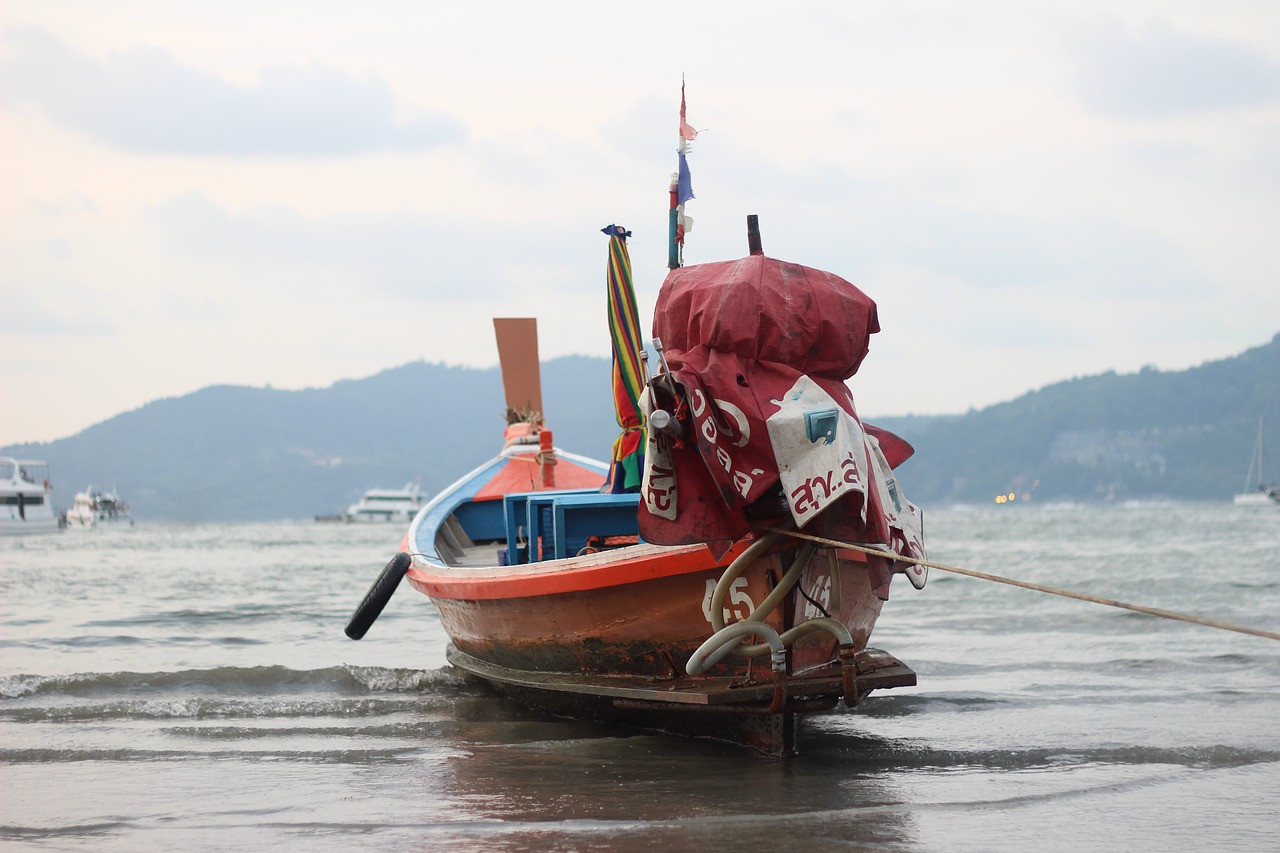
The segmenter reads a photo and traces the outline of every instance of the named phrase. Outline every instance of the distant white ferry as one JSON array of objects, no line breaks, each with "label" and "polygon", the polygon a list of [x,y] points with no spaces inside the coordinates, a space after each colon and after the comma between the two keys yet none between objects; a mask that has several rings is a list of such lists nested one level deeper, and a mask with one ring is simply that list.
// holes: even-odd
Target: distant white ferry
[{"label": "distant white ferry", "polygon": [[59,530],[59,523],[52,506],[52,488],[50,484],[48,463],[40,460],[21,460],[11,457],[0,457],[0,535],[50,532]]},{"label": "distant white ferry", "polygon": [[413,483],[407,483],[402,489],[371,489],[366,491],[359,502],[350,506],[342,518],[349,522],[397,522],[406,523],[414,518],[423,505],[424,501],[419,486]]},{"label": "distant white ferry", "polygon": [[66,512],[65,523],[68,528],[88,528],[102,525],[111,526],[133,524],[128,503],[120,499],[118,495],[112,492],[95,489],[91,486],[76,494],[71,508]]}]

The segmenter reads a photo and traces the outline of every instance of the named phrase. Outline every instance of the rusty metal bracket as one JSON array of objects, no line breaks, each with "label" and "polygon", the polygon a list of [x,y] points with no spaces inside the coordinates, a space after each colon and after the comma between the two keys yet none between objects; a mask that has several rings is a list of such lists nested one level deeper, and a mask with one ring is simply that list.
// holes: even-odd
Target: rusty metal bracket
[{"label": "rusty metal bracket", "polygon": [[844,694],[843,698],[847,707],[852,708],[858,705],[864,693],[859,682],[860,671],[857,659],[857,648],[851,644],[840,644],[838,651],[838,659],[840,663]]},{"label": "rusty metal bracket", "polygon": [[782,712],[786,706],[787,698],[788,674],[784,671],[774,671],[774,683],[772,703],[766,713],[769,714],[776,714]]}]

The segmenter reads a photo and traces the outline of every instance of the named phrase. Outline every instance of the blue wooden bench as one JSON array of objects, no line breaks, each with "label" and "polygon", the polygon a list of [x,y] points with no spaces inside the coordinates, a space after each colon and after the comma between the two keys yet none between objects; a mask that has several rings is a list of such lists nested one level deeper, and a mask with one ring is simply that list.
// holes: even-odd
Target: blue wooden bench
[{"label": "blue wooden bench", "polygon": [[506,563],[514,565],[539,560],[539,539],[541,543],[541,559],[564,558],[580,550],[591,536],[637,535],[638,493],[606,494],[593,490],[563,490],[511,494],[504,497],[504,514],[506,525],[507,547]]},{"label": "blue wooden bench", "polygon": [[581,494],[596,494],[596,489],[574,489],[568,490],[510,493],[503,497],[503,508],[507,545],[507,551],[505,564],[516,565],[530,562],[530,543],[532,543],[532,561],[537,561],[537,534],[530,535],[530,498],[536,499],[534,503],[535,509],[539,508],[548,503],[551,497],[558,495]]},{"label": "blue wooden bench", "polygon": [[601,536],[637,535],[638,529],[637,513],[639,493],[605,494],[598,493],[590,495],[566,495],[553,500],[551,507],[552,513],[554,558],[559,559],[567,557],[572,543],[583,543],[573,549],[575,553],[586,544],[587,538]]}]

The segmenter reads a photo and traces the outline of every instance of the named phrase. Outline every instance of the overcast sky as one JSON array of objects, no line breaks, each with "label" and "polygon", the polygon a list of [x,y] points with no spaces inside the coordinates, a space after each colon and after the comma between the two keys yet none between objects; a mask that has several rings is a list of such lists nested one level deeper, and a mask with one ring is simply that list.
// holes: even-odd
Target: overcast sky
[{"label": "overcast sky", "polygon": [[217,384],[317,388],[416,360],[480,366],[496,364],[491,316],[537,316],[543,357],[608,354],[604,281],[608,223],[627,225],[644,329],[666,269],[666,190],[675,158],[681,74],[687,79],[688,121],[702,132],[689,159],[695,192],[687,264],[746,255],[745,215],[759,214],[766,255],[840,273],[878,301],[882,329],[852,386],[863,416],[950,413],[1003,401],[1055,381],[1112,370],[1182,369],[1261,345],[1280,330],[1280,5],[1273,0],[1002,2],[509,2],[63,2],[3,0],[0,16],[0,444],[58,439],[147,402]]}]

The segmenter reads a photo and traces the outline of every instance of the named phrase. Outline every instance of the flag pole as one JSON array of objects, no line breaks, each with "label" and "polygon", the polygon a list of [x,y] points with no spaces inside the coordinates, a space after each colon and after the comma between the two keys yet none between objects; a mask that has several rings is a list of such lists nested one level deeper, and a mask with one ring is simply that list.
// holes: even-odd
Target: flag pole
[{"label": "flag pole", "polygon": [[688,124],[686,117],[685,82],[682,74],[677,154],[678,158],[678,171],[672,175],[669,187],[669,244],[668,267],[674,270],[682,265],[682,252],[686,235],[692,225],[692,220],[684,217],[684,203],[694,197],[687,161],[690,144],[697,137],[698,131]]},{"label": "flag pole", "polygon": [[672,173],[669,189],[669,215],[668,268],[673,270],[681,266],[678,238],[678,174]]}]

